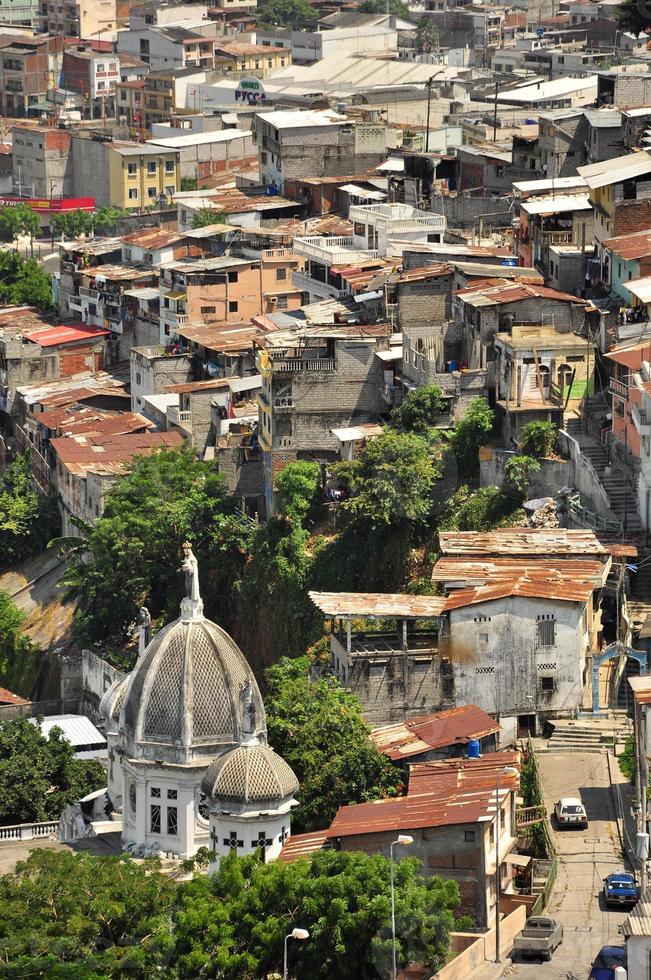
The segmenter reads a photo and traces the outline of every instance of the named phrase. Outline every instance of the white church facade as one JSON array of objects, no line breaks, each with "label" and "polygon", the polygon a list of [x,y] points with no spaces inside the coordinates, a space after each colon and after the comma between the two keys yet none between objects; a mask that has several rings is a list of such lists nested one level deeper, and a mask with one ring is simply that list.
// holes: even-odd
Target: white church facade
[{"label": "white church facade", "polygon": [[189,544],[185,543],[183,567],[187,584],[180,617],[158,632],[144,648],[132,672],[108,689],[100,706],[108,742],[109,765],[107,794],[115,811],[122,813],[122,847],[134,855],[162,853],[183,859],[193,856],[202,846],[214,851],[217,861],[232,850],[244,855],[259,849],[266,861],[277,857],[290,830],[290,812],[296,805],[297,779],[287,763],[268,746],[264,706],[257,682],[241,650],[224,630],[204,617],[196,561]]}]

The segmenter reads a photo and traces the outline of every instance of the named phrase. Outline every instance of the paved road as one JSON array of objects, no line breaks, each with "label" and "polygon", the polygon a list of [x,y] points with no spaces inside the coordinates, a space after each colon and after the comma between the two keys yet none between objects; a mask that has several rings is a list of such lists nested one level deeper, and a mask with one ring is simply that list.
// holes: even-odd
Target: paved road
[{"label": "paved road", "polygon": [[[601,897],[602,879],[609,873],[623,868],[620,842],[617,828],[606,753],[559,752],[539,755],[539,759],[548,813],[552,810],[554,802],[561,797],[580,795],[585,803],[590,824],[587,831],[554,832],[558,857],[558,876],[548,911],[563,923],[565,937],[550,963],[530,962],[515,962],[504,974],[522,980],[541,978],[564,980],[585,980],[594,957],[603,944],[622,945],[623,941],[617,930],[627,913],[619,910],[606,910]],[[616,762],[611,758],[613,781],[623,781]]]}]

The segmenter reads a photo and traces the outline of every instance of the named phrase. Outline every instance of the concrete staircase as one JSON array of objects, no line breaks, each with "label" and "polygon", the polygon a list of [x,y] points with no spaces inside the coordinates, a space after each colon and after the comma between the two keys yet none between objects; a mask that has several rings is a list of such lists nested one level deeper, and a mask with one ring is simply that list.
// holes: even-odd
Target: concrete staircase
[{"label": "concrete staircase", "polygon": [[624,527],[626,537],[633,537],[642,531],[642,526],[637,509],[637,498],[620,470],[614,469],[609,473],[604,472],[608,465],[608,457],[605,448],[600,441],[593,436],[583,432],[581,420],[576,417],[570,417],[565,420],[565,430],[577,441],[584,456],[588,458],[609,498],[611,510]]},{"label": "concrete staircase", "polygon": [[553,732],[546,749],[551,752],[600,752],[610,747],[615,742],[621,744],[632,730],[632,723],[624,712],[612,711],[603,717],[597,717],[590,715],[581,715],[575,720],[560,719],[549,723],[553,726]]}]

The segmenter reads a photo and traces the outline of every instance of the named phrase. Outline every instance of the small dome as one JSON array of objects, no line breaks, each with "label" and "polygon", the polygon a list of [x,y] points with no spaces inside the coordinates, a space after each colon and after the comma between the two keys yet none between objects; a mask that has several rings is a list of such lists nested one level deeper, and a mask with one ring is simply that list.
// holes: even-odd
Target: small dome
[{"label": "small dome", "polygon": [[215,801],[224,800],[247,804],[281,801],[293,796],[298,790],[299,786],[298,780],[289,765],[268,746],[257,743],[240,745],[212,762],[202,781],[202,789],[206,796]]},{"label": "small dome", "polygon": [[122,707],[126,694],[129,685],[130,675],[126,675],[113,682],[104,694],[100,702],[99,709],[99,714],[105,720],[107,731],[117,731]]},{"label": "small dome", "polygon": [[213,757],[219,752],[252,736],[266,742],[266,727],[263,703],[255,678],[244,656],[234,641],[222,628],[196,614],[193,618],[181,618],[168,625],[153,638],[131,674],[120,718],[120,728],[125,750],[131,756],[166,762],[187,762],[198,758]]}]

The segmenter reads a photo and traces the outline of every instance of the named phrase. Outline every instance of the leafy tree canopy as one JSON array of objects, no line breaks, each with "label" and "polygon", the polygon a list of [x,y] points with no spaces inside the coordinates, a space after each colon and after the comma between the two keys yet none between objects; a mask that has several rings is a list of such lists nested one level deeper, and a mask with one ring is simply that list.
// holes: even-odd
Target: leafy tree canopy
[{"label": "leafy tree canopy", "polygon": [[[223,980],[255,980],[282,972],[284,938],[296,925],[309,929],[309,940],[290,945],[290,975],[327,980],[368,980],[389,973],[391,955],[390,867],[386,857],[355,852],[325,851],[293,863],[262,864],[256,857],[224,859],[216,876],[198,875],[183,884],[168,878],[153,859],[137,865],[129,859],[37,850],[11,874],[0,879],[0,954],[4,978],[62,977],[78,980],[149,980],[151,976],[219,978]],[[434,972],[445,963],[460,896],[455,882],[421,878],[418,860],[406,857],[395,864],[395,902],[399,965],[418,961]]]},{"label": "leafy tree canopy", "polygon": [[419,19],[417,23],[416,34],[418,49],[422,52],[428,53],[439,47],[439,33],[437,25],[433,18],[424,13]]},{"label": "leafy tree canopy", "polygon": [[286,760],[294,770],[300,783],[299,806],[293,813],[292,824],[296,833],[328,827],[340,806],[393,794],[402,781],[401,772],[368,741],[368,728],[363,718],[358,699],[342,689],[337,681],[330,677],[311,682],[308,675],[309,664],[306,656],[292,660],[285,657],[266,671],[267,693],[265,701],[269,742]]},{"label": "leafy tree canopy", "polygon": [[23,632],[23,627],[26,617],[17,607],[8,593],[0,590],[0,684],[19,695],[28,696],[39,665],[39,652]]},{"label": "leafy tree canopy", "polygon": [[296,29],[315,20],[315,13],[308,0],[262,0],[257,9],[257,19],[259,23]]},{"label": "leafy tree canopy", "polygon": [[310,513],[315,511],[318,505],[321,485],[321,470],[318,463],[305,460],[299,460],[286,466],[276,478],[277,504],[279,512],[295,519],[302,524]]},{"label": "leafy tree canopy", "polygon": [[193,217],[192,222],[192,228],[197,229],[209,226],[215,224],[222,224],[227,223],[227,217],[225,212],[219,212],[208,208],[197,210]]},{"label": "leafy tree canopy", "polygon": [[439,525],[439,530],[486,531],[505,526],[511,526],[516,523],[524,516],[522,511],[515,507],[513,499],[499,487],[486,487],[471,491],[469,487],[464,485],[453,496]]},{"label": "leafy tree canopy", "polygon": [[49,310],[53,308],[52,294],[50,277],[35,259],[25,259],[15,251],[1,251],[0,256],[0,305],[18,305],[29,304],[37,307],[42,310]]},{"label": "leafy tree canopy", "polygon": [[409,10],[406,4],[398,0],[365,0],[358,8],[359,12],[364,13],[382,14],[387,13],[409,19]]},{"label": "leafy tree canopy", "polygon": [[354,515],[363,517],[374,524],[389,524],[404,521],[419,521],[426,518],[431,508],[431,490],[440,470],[433,448],[427,440],[417,435],[389,430],[380,436],[369,441],[365,446],[358,460],[352,463],[340,464],[333,468],[338,473],[344,475],[354,495],[342,505]]},{"label": "leafy tree canopy", "polygon": [[76,239],[83,235],[88,235],[92,233],[94,229],[94,218],[91,212],[78,209],[70,212],[63,212],[52,216],[50,226],[54,234],[59,237],[66,239]]},{"label": "leafy tree canopy", "polygon": [[40,223],[37,215],[29,205],[21,204],[15,207],[7,207],[0,209],[0,239],[5,242],[12,242],[20,236],[28,236],[32,238],[39,235]]},{"label": "leafy tree canopy", "polygon": [[41,496],[36,489],[31,474],[29,455],[23,454],[17,457],[0,478],[0,565],[19,562],[41,551],[51,536],[56,532],[58,525],[58,514],[55,500]]},{"label": "leafy tree canopy", "polygon": [[443,409],[443,403],[440,386],[434,385],[428,385],[414,389],[408,393],[401,404],[393,412],[391,418],[392,425],[399,430],[419,434],[426,434],[436,423],[438,417]]},{"label": "leafy tree canopy", "polygon": [[450,438],[451,444],[457,458],[460,479],[473,479],[477,477],[479,469],[479,448],[484,445],[491,433],[494,421],[494,413],[484,398],[478,397],[471,402],[464,416],[456,425]]},{"label": "leafy tree canopy", "polygon": [[551,422],[534,421],[523,427],[521,435],[521,443],[522,453],[526,455],[541,458],[549,456],[555,448],[558,430],[555,424]]},{"label": "leafy tree canopy", "polygon": [[65,806],[92,791],[106,785],[106,774],[103,766],[95,760],[79,760],[74,758],[74,750],[58,728],[52,729],[48,739],[42,735],[39,727],[27,719],[22,718],[0,723],[0,825],[58,819]]},{"label": "leafy tree canopy", "polygon": [[522,455],[517,455],[509,458],[504,467],[505,483],[507,489],[513,497],[520,501],[525,499],[531,480],[531,476],[540,469],[539,461],[530,456]]},{"label": "leafy tree canopy", "polygon": [[621,30],[635,34],[636,36],[646,31],[651,25],[651,11],[648,6],[638,0],[624,0],[623,4],[616,8],[616,18],[618,26]]}]

